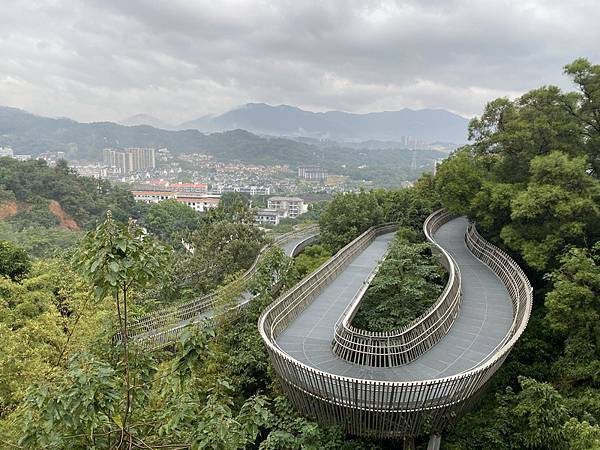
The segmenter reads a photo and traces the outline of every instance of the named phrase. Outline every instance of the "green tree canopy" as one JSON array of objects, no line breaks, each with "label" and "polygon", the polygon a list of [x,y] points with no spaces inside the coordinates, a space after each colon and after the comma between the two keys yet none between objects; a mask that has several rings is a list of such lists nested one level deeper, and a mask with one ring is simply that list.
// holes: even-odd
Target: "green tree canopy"
[{"label": "green tree canopy", "polygon": [[26,276],[31,267],[31,262],[29,256],[25,250],[7,241],[0,241],[0,276],[4,276],[8,277],[14,281],[20,280]]},{"label": "green tree canopy", "polygon": [[192,232],[199,228],[201,223],[201,218],[200,214],[188,206],[175,200],[167,200],[153,204],[147,207],[143,214],[143,224],[147,227],[150,232],[158,237],[166,243],[176,248],[182,248],[181,240],[189,241]]}]

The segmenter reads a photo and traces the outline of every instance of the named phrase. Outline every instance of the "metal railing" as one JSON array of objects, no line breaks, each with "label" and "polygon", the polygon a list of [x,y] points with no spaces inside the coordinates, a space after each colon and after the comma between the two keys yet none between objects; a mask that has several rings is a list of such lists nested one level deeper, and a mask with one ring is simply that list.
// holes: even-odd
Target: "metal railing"
[{"label": "metal railing", "polygon": [[441,378],[416,381],[385,381],[336,375],[304,364],[283,351],[278,345],[277,337],[317,296],[370,242],[373,234],[386,232],[385,227],[369,230],[345,247],[318,270],[265,309],[258,322],[259,331],[267,349],[273,367],[287,396],[302,413],[312,416],[322,423],[342,426],[350,434],[392,438],[416,436],[424,433],[439,432],[455,422],[470,407],[491,377],[498,369],[526,327],[532,304],[532,288],[522,270],[508,255],[482,239],[471,224],[465,236],[468,249],[498,275],[510,295],[514,312],[514,319],[509,330],[493,354],[487,356],[475,367],[457,374]]},{"label": "metal railing", "polygon": [[[128,326],[128,335],[130,339],[140,344],[145,348],[159,348],[174,342],[180,334],[182,329],[192,323],[200,322],[208,316],[214,307],[217,301],[220,290],[183,304],[155,311],[145,315],[134,321]],[[298,237],[315,235],[318,231],[318,225],[313,225],[290,232],[274,238],[272,242],[263,246],[250,268],[246,270],[242,276],[233,282],[243,286],[255,273],[259,262],[268,249],[275,245],[282,245]],[[114,336],[114,341],[120,341],[122,336],[120,332]],[[242,307],[248,302],[241,299],[236,307]]]},{"label": "metal railing", "polygon": [[351,324],[371,280],[376,273],[377,267],[358,293],[336,325],[332,345],[333,351],[341,358],[353,363],[378,367],[390,367],[406,364],[416,359],[429,349],[445,336],[457,317],[462,298],[460,271],[452,257],[444,249],[438,245],[433,237],[435,233],[442,225],[456,217],[443,210],[437,210],[426,219],[423,228],[426,238],[432,245],[432,250],[448,273],[448,282],[437,300],[422,314],[406,325],[398,329],[384,332],[374,332],[357,328]]}]

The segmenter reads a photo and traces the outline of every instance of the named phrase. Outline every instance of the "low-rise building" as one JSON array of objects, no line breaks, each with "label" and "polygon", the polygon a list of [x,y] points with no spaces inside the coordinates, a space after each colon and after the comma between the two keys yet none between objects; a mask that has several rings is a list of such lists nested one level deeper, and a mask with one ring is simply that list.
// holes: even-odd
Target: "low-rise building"
[{"label": "low-rise building", "polygon": [[13,149],[10,147],[6,147],[0,146],[0,157],[9,157],[20,161],[24,161],[32,159],[32,156],[28,154],[15,154]]},{"label": "low-rise building", "polygon": [[215,195],[197,194],[189,192],[181,192],[166,190],[158,190],[152,191],[142,190],[132,191],[135,200],[149,204],[154,203],[158,203],[165,200],[173,200],[185,204],[198,212],[204,212],[210,209],[218,207],[220,200],[220,195]]},{"label": "low-rise building", "polygon": [[267,205],[268,209],[278,210],[279,217],[284,217],[295,218],[307,211],[307,204],[304,203],[304,200],[298,197],[282,197],[276,196],[268,199],[268,203]]},{"label": "low-rise building", "polygon": [[204,212],[210,209],[218,207],[220,201],[220,197],[211,195],[199,196],[186,195],[184,196],[178,196],[175,200],[181,203],[185,204],[193,209],[198,212]]},{"label": "low-rise building", "polygon": [[244,193],[248,194],[252,196],[259,195],[271,195],[271,186],[245,186],[223,185],[219,185],[217,186],[212,186],[210,193],[222,194],[228,192],[237,192]]},{"label": "low-rise building", "polygon": [[132,191],[135,201],[151,204],[149,203],[157,203],[161,201],[171,199],[175,199],[177,195],[175,192],[167,191],[151,191],[142,190],[138,191]]},{"label": "low-rise building", "polygon": [[280,217],[277,210],[271,209],[259,209],[255,216],[255,221],[256,223],[272,225],[279,225]]}]

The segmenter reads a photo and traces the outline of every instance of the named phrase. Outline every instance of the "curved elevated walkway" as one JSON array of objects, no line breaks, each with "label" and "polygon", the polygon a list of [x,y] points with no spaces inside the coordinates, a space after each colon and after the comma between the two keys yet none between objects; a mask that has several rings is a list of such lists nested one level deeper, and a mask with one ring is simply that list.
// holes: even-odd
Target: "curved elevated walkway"
[{"label": "curved elevated walkway", "polygon": [[374,380],[399,381],[427,380],[457,374],[478,365],[495,352],[497,346],[508,332],[513,321],[513,310],[510,297],[503,283],[491,269],[473,256],[466,246],[464,238],[467,222],[465,218],[457,218],[443,225],[434,236],[439,245],[450,253],[462,271],[463,300],[456,320],[445,337],[432,348],[416,360],[406,365],[385,368],[356,365],[343,360],[333,353],[331,346],[335,325],[349,303],[387,250],[388,245],[393,238],[393,232],[378,237],[277,337],[276,342],[280,349],[300,362],[312,367],[337,375]]},{"label": "curved elevated walkway", "polygon": [[[452,317],[452,323],[442,334],[432,335],[429,327],[420,327],[416,338],[432,336],[436,339],[400,365],[382,365],[380,361],[365,360],[371,365],[360,365],[340,357],[331,350],[339,344],[333,339],[337,326],[350,318],[373,271],[385,255],[395,227],[389,224],[371,228],[342,249],[315,272],[266,308],[259,320],[259,330],[284,391],[298,409],[322,423],[342,426],[348,433],[385,438],[409,438],[430,432],[434,444],[439,442],[437,435],[456,422],[471,406],[501,365],[527,325],[532,305],[532,288],[523,271],[507,254],[485,241],[465,218],[454,218],[442,209],[431,215],[425,223],[433,227],[429,234],[453,265],[460,282],[444,291],[430,310],[414,322],[421,325],[426,320]],[[349,343],[348,351],[359,353],[397,344],[378,337],[377,348],[371,345],[366,331],[364,342]],[[462,300],[448,302],[450,298]]]}]

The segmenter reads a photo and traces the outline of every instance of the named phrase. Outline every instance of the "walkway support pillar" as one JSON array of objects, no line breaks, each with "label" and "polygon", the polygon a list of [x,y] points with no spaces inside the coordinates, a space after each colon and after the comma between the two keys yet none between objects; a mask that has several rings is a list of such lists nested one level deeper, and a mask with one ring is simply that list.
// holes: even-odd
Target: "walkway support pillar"
[{"label": "walkway support pillar", "polygon": [[430,437],[427,448],[427,450],[438,450],[440,449],[441,441],[441,435],[437,434],[431,434]]},{"label": "walkway support pillar", "polygon": [[414,438],[410,437],[405,437],[403,441],[403,450],[415,450],[415,447]]}]

